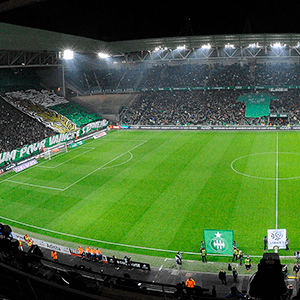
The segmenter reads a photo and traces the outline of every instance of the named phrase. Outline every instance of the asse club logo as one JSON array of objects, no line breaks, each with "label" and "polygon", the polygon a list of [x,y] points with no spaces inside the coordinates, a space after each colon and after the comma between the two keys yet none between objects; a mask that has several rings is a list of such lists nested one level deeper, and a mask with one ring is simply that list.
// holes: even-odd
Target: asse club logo
[{"label": "asse club logo", "polygon": [[226,239],[222,238],[222,234],[219,232],[218,231],[215,235],[215,236],[212,240],[211,238],[210,244],[211,248],[220,253],[224,252],[229,247],[228,243]]},{"label": "asse club logo", "polygon": [[231,230],[214,230],[208,229],[210,230],[204,230],[204,239],[206,247],[207,253],[216,254],[221,254],[230,255],[232,254],[233,236],[233,231]]}]

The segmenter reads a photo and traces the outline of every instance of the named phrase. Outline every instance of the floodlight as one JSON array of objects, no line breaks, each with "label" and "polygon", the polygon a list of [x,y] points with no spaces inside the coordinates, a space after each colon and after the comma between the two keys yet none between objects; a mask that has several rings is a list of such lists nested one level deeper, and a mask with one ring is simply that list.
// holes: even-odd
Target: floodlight
[{"label": "floodlight", "polygon": [[207,49],[207,50],[211,49],[211,45],[209,44],[205,44],[204,46],[203,44],[201,48],[203,49]]},{"label": "floodlight", "polygon": [[63,53],[63,59],[68,60],[73,59],[74,57],[74,52],[71,50],[64,50]]},{"label": "floodlight", "polygon": [[261,46],[260,47],[258,43],[251,43],[253,44],[249,44],[248,47],[249,48],[260,48]]},{"label": "floodlight", "polygon": [[271,47],[276,48],[281,48],[286,46],[286,44],[281,44],[281,42],[276,42],[272,44],[271,43]]},{"label": "floodlight", "polygon": [[162,46],[158,46],[154,48],[153,52],[156,52],[165,51],[169,48],[165,47],[163,48]]},{"label": "floodlight", "polygon": [[229,43],[225,45],[225,48],[234,49],[235,48],[233,44],[229,44]]},{"label": "floodlight", "polygon": [[300,43],[298,42],[296,46],[293,47],[295,48],[299,48],[300,47]]},{"label": "floodlight", "polygon": [[186,45],[182,45],[184,46],[177,46],[177,50],[182,50],[186,49]]},{"label": "floodlight", "polygon": [[99,58],[104,59],[111,57],[109,55],[105,53],[99,52],[98,54]]}]

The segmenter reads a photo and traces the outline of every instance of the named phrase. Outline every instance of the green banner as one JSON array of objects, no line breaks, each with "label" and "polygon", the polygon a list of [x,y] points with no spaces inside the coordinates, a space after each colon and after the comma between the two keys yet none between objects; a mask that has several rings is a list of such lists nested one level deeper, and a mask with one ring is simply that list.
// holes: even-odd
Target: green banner
[{"label": "green banner", "polygon": [[270,100],[275,98],[273,95],[265,93],[249,93],[238,97],[238,102],[244,102],[246,105],[246,111],[245,116],[255,118],[265,116],[269,116],[269,110]]},{"label": "green banner", "polygon": [[93,130],[105,128],[109,125],[107,120],[102,120],[87,124],[86,126],[82,127],[75,131],[70,133],[58,134],[29,145],[26,145],[19,149],[17,149],[7,152],[0,153],[0,166],[8,161],[13,162],[20,160],[39,153],[41,149],[50,147],[55,145],[59,143],[66,142],[73,140],[75,141],[79,137],[88,133]]},{"label": "green banner", "polygon": [[204,229],[204,238],[206,250],[208,254],[217,254],[232,255],[233,243],[233,231],[231,230],[220,230],[208,229]]}]

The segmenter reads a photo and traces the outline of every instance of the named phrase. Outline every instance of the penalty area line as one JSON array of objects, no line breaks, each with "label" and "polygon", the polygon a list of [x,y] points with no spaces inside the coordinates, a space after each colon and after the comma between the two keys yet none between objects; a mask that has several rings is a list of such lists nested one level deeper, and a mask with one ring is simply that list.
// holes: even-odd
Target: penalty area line
[{"label": "penalty area line", "polygon": [[[133,156],[131,152],[132,151],[137,148],[149,141],[147,140],[146,140],[134,147],[123,153],[106,163],[74,182],[68,186],[64,188],[59,188],[46,186],[28,183],[17,181],[11,180],[10,178],[12,178],[20,174],[16,174],[7,179],[0,181],[0,183],[7,182],[28,186],[53,190],[64,192],[65,191],[76,184],[88,177],[94,173],[102,169],[107,169],[112,167],[107,167],[110,163],[118,159],[128,153],[130,154],[130,158],[125,162],[118,164],[117,166],[125,164],[133,158]],[[93,150],[96,148],[91,148],[93,149],[86,151],[88,152]],[[30,170],[30,168],[27,169],[23,172]]]},{"label": "penalty area line", "polygon": [[21,182],[8,179],[4,179],[6,180],[3,180],[3,182],[7,182],[14,183],[19,185],[23,185],[28,186],[42,188],[47,189],[60,191],[64,191],[64,189],[52,187],[45,186],[33,184]]},{"label": "penalty area line", "polygon": [[98,171],[105,168],[108,165],[112,162],[118,159],[128,153],[130,153],[132,156],[131,151],[141,146],[147,142],[149,140],[146,140],[141,143],[125,152],[116,157],[103,165],[89,173],[84,176],[71,184],[63,189],[61,190],[64,191],[68,189],[86,178]]}]

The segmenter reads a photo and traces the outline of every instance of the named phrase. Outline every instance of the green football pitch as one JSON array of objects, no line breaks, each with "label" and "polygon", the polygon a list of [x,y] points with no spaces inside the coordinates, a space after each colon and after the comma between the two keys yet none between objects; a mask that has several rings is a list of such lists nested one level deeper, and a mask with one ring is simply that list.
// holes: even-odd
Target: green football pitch
[{"label": "green football pitch", "polygon": [[271,132],[151,131],[116,131],[96,140],[90,140],[81,146],[55,156],[50,160],[41,159],[37,165],[18,173],[11,173],[0,176],[1,222],[33,232],[85,245],[89,244],[96,247],[144,254],[165,256],[168,250],[198,253],[200,242],[203,238],[203,229],[233,230],[238,245],[245,253],[253,255],[262,255],[262,240],[268,229],[286,228],[291,249],[287,254],[292,255],[300,244],[298,212],[300,189],[300,132]]}]

